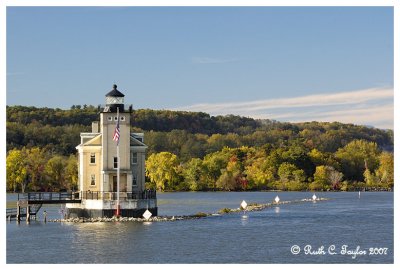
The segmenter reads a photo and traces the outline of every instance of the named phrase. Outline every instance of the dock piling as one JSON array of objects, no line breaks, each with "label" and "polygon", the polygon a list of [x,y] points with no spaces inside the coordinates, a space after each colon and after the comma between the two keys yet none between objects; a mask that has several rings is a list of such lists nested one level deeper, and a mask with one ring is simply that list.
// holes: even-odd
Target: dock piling
[{"label": "dock piling", "polygon": [[29,223],[30,221],[30,205],[27,205],[26,210],[26,222]]},{"label": "dock piling", "polygon": [[21,208],[19,204],[17,206],[17,210],[16,219],[19,224],[21,216],[21,214],[20,216],[21,210]]}]

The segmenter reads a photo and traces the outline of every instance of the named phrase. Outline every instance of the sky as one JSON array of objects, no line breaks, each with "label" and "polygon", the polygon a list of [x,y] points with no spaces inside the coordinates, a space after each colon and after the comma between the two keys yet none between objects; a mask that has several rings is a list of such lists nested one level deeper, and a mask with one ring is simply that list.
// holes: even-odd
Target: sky
[{"label": "sky", "polygon": [[393,7],[11,7],[7,8],[7,81],[6,104],[69,109],[74,104],[89,104],[97,106],[105,103],[105,94],[111,90],[114,83],[118,85],[118,89],[125,94],[125,104],[132,104],[134,108],[166,109],[205,112],[215,115],[235,114],[260,119],[272,119],[288,122],[319,121],[337,121],[393,129],[394,94],[393,61]]}]

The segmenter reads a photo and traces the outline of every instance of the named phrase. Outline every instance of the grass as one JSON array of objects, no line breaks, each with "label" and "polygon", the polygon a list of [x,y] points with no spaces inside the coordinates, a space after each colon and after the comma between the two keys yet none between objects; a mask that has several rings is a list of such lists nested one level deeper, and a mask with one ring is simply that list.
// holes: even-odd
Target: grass
[{"label": "grass", "polygon": [[228,208],[223,208],[218,211],[220,213],[230,213],[232,210]]},{"label": "grass", "polygon": [[203,212],[199,212],[194,215],[196,217],[206,217],[207,215],[207,214]]}]

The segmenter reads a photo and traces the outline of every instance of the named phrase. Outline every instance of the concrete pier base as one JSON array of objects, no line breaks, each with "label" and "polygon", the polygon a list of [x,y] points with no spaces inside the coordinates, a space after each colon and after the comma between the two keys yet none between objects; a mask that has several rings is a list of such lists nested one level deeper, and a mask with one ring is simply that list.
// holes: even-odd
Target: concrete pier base
[{"label": "concrete pier base", "polygon": [[[67,218],[79,218],[83,217],[86,218],[109,217],[117,216],[117,201],[111,200],[96,200],[88,199],[83,201],[79,204],[66,204]],[[141,218],[143,214],[147,209],[151,212],[154,217],[158,215],[157,199],[134,199],[130,200],[126,200],[120,201],[120,217],[130,217]]]},{"label": "concrete pier base", "polygon": [[[110,218],[116,215],[116,210],[114,209],[97,209],[75,208],[68,208],[67,218],[73,218],[80,217],[89,218],[106,217]],[[145,209],[120,209],[120,213],[121,217],[127,217],[142,218],[143,213],[147,210],[147,208],[143,208]],[[148,209],[152,214],[152,216],[157,216],[158,214],[158,207],[153,207],[155,208],[150,208]]]}]

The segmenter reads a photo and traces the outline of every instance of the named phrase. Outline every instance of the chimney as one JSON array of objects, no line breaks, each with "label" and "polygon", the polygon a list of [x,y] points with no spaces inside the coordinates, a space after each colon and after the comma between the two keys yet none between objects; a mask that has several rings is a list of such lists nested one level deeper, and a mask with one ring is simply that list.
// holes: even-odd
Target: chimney
[{"label": "chimney", "polygon": [[94,121],[93,123],[92,121],[92,133],[99,133],[99,123],[98,121]]}]

